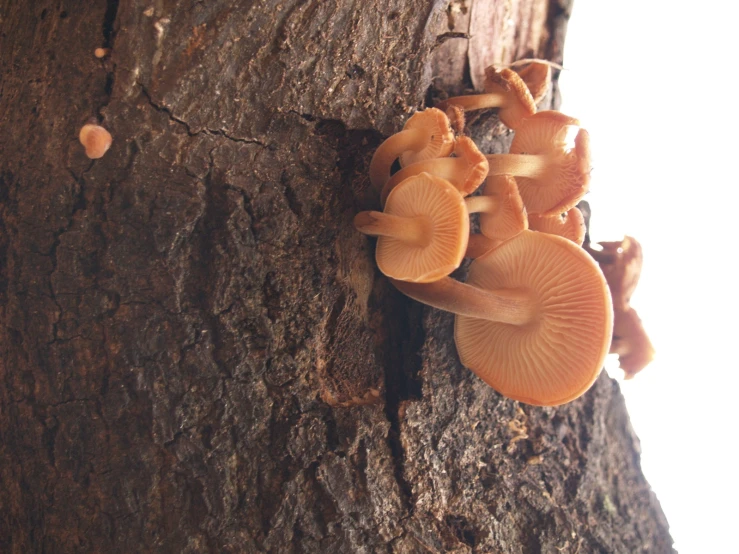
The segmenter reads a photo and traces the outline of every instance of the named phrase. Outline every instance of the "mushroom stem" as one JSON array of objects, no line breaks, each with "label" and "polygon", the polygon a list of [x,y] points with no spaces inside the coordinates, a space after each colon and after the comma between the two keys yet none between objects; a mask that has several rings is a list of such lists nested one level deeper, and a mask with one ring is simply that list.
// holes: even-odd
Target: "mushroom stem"
[{"label": "mushroom stem", "polygon": [[370,179],[373,185],[379,192],[390,177],[390,173],[393,162],[404,152],[411,150],[416,151],[423,149],[431,138],[426,130],[419,128],[405,129],[391,136],[380,145],[373,156],[369,169]]},{"label": "mushroom stem", "polygon": [[501,289],[490,291],[478,288],[455,280],[449,277],[445,277],[439,280],[429,283],[414,283],[390,279],[391,283],[404,294],[416,300],[436,308],[451,312],[460,315],[519,326],[525,325],[534,319],[536,308],[536,302],[530,295],[522,289]]},{"label": "mushroom stem", "polygon": [[454,106],[462,109],[468,111],[490,108],[502,107],[505,106],[509,99],[504,93],[494,93],[489,93],[452,97],[439,103],[436,107],[444,111],[450,106]]},{"label": "mushroom stem", "polygon": [[423,248],[429,245],[431,241],[431,223],[428,217],[424,216],[409,218],[376,211],[365,211],[357,214],[354,219],[354,225],[361,232],[367,235],[393,237],[409,245]]},{"label": "mushroom stem", "polygon": [[437,158],[414,163],[403,168],[397,172],[387,181],[382,189],[381,197],[383,204],[392,190],[404,180],[421,172],[426,172],[449,181],[453,185],[459,190],[463,182],[460,181],[460,173],[462,173],[469,167],[469,162],[461,158]]},{"label": "mushroom stem", "polygon": [[465,201],[469,213],[478,213],[482,212],[493,215],[497,211],[500,205],[500,201],[497,197],[488,195],[478,195],[480,196],[469,197],[465,199]]},{"label": "mushroom stem", "polygon": [[550,156],[539,154],[491,154],[486,156],[489,164],[489,176],[506,174],[521,177],[536,178],[546,171],[550,163]]}]

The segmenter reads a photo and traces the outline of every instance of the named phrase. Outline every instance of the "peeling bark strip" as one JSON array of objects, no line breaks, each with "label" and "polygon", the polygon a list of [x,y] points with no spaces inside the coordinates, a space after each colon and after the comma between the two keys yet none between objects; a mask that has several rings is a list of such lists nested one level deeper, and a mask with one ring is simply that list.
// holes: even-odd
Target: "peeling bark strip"
[{"label": "peeling bark strip", "polygon": [[[549,2],[545,18],[527,2],[386,0],[375,2],[273,0],[236,2],[0,0],[0,501],[0,552],[282,552],[670,552],[671,542],[662,513],[639,469],[638,448],[617,386],[604,375],[584,398],[561,409],[522,408],[492,391],[459,364],[452,346],[452,318],[404,299],[375,271],[371,243],[351,228],[353,214],[376,204],[366,170],[373,149],[423,103],[446,46],[468,40],[448,24],[455,10],[509,14],[527,33],[488,37],[496,49],[528,53],[532,37],[542,37],[540,53],[559,60],[569,5]],[[113,145],[101,160],[88,160],[75,136],[89,119],[103,123],[113,136]],[[479,114],[470,132],[490,152],[504,150],[511,137],[498,131],[493,114]],[[100,47],[112,49],[102,60],[92,54]],[[468,50],[449,64],[464,67]],[[454,81],[471,87],[469,73]]]}]

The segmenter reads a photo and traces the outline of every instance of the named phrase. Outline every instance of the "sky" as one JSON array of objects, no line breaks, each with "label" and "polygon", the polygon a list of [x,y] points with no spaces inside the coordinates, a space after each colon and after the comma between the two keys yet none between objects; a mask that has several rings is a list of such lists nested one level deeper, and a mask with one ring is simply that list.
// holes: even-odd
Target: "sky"
[{"label": "sky", "polygon": [[[625,233],[636,238],[643,246],[644,263],[640,282],[632,301],[658,353],[654,362],[632,380],[621,382],[634,429],[641,440],[643,470],[666,514],[676,549],[682,554],[739,552],[739,362],[736,352],[739,341],[739,255],[736,229],[739,225],[739,174],[733,164],[739,162],[739,117],[734,96],[739,78],[739,3],[714,0],[695,2],[651,0],[625,0],[614,2],[576,0],[567,31],[563,71],[560,79],[563,101],[560,111],[578,118],[590,134],[594,167],[588,199],[592,209],[591,236],[594,241],[620,240]],[[608,363],[609,374],[621,377],[616,358]]]}]

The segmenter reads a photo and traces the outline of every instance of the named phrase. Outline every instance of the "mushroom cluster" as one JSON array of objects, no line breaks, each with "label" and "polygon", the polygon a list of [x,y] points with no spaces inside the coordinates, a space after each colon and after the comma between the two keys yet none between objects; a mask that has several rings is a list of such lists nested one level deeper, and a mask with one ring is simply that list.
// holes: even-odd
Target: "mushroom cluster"
[{"label": "mushroom cluster", "polygon": [[[378,238],[375,257],[379,268],[401,292],[421,302],[455,313],[455,342],[462,363],[504,396],[535,405],[559,405],[577,398],[593,385],[611,345],[613,310],[609,289],[599,265],[581,247],[584,235],[583,216],[575,206],[588,189],[590,166],[588,135],[577,120],[555,111],[536,111],[536,103],[545,94],[551,78],[548,64],[536,63],[518,73],[509,69],[488,68],[484,95],[454,97],[410,117],[403,130],[387,139],[377,150],[370,165],[370,180],[380,196],[383,211],[362,211],[353,220],[358,231]],[[484,155],[464,132],[464,111],[498,107],[501,121],[516,132],[508,154]],[[473,259],[465,283],[449,277],[465,257]],[[480,233],[470,233],[470,214],[478,214]],[[402,169],[391,174],[396,160]],[[485,182],[481,194],[470,196]]]}]

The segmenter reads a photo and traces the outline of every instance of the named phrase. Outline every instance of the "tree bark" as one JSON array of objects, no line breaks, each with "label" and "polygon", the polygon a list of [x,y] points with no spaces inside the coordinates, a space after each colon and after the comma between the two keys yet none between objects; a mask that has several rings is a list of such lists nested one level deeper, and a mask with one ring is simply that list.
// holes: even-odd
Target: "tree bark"
[{"label": "tree bark", "polygon": [[[478,66],[531,54],[561,61],[568,0],[461,1],[235,0],[0,1],[0,552],[63,552],[671,552],[667,523],[640,470],[638,449],[617,384],[603,374],[586,396],[562,408],[544,409],[520,405],[497,394],[460,365],[453,348],[452,316],[419,306],[396,292],[374,267],[372,243],[351,227],[355,212],[378,205],[366,172],[375,147],[432,96],[474,86]],[[112,148],[101,160],[88,160],[75,135],[88,120],[100,121],[114,136]],[[471,122],[472,136],[489,151],[504,151],[510,138],[491,112]],[[482,30],[489,29],[489,52],[479,46]],[[98,46],[112,49],[103,60],[92,55]]]}]

